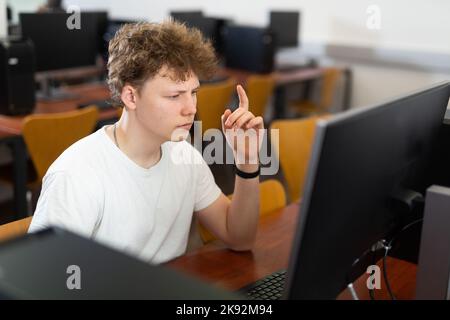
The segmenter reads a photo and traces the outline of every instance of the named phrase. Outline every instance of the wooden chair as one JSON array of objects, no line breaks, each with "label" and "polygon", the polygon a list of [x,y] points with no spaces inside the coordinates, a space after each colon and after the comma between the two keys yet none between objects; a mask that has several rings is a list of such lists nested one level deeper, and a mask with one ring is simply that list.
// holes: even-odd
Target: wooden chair
[{"label": "wooden chair", "polygon": [[323,75],[319,101],[318,103],[308,100],[297,101],[290,103],[291,108],[298,114],[303,116],[318,115],[328,113],[333,103],[333,100],[336,90],[339,79],[342,73],[342,70],[338,68],[333,68],[329,67],[331,68],[326,68]]},{"label": "wooden chair", "polygon": [[246,87],[246,91],[249,101],[249,107],[251,112],[256,116],[264,116],[268,102],[272,95],[273,94],[274,84],[275,83],[272,75],[252,75],[248,77]]},{"label": "wooden chair", "polygon": [[2,225],[0,225],[0,242],[3,241],[16,237],[26,234],[27,232],[32,219],[32,217],[29,217],[9,223]]},{"label": "wooden chair", "polygon": [[[283,185],[279,181],[274,179],[270,179],[260,183],[260,216],[266,215],[274,211],[282,208],[286,206],[286,196],[285,191]],[[203,242],[205,244],[216,239],[210,232],[199,223],[198,226],[198,231]],[[231,199],[232,195],[227,196]]]},{"label": "wooden chair", "polygon": [[[308,118],[283,120],[277,120],[273,121],[270,127],[271,137],[271,142],[274,146],[280,162],[285,178],[287,184],[290,201],[294,202],[300,199],[303,193],[303,186],[306,175],[315,133],[316,122],[322,118],[328,117],[328,114],[321,117],[316,116]],[[278,129],[279,141],[274,137],[272,129]]]},{"label": "wooden chair", "polygon": [[125,107],[117,107],[117,117],[120,119],[122,115],[123,112],[123,108]]},{"label": "wooden chair", "polygon": [[80,139],[90,134],[94,130],[98,117],[98,110],[95,106],[91,106],[78,110],[61,113],[43,114],[30,115],[25,118],[22,133],[24,139],[29,153],[37,174],[37,179],[33,182],[28,184],[29,191],[27,195],[28,207],[28,215],[31,215],[33,210],[34,197],[39,190],[43,178],[50,165],[58,158],[61,153],[71,145]]},{"label": "wooden chair", "polygon": [[198,120],[202,121],[202,133],[211,128],[221,129],[221,116],[224,112],[230,102],[235,86],[236,82],[234,78],[230,78],[222,82],[202,85],[197,94],[197,114]]},{"label": "wooden chair", "polygon": [[90,134],[94,129],[98,116],[97,108],[92,106],[78,110],[61,113],[47,114],[39,114],[27,116],[24,120],[23,130],[22,133],[32,161],[37,173],[37,181],[41,181],[49,167],[65,149],[80,139]]}]

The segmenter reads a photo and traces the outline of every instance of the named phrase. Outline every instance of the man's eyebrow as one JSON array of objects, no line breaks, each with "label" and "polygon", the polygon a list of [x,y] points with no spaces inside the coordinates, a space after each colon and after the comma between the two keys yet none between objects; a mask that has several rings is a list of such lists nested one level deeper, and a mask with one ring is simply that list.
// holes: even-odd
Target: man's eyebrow
[{"label": "man's eyebrow", "polygon": [[[171,90],[172,92],[183,93],[187,92],[189,90]],[[197,91],[200,87],[200,85],[198,85],[198,86],[192,89],[192,91]]]}]

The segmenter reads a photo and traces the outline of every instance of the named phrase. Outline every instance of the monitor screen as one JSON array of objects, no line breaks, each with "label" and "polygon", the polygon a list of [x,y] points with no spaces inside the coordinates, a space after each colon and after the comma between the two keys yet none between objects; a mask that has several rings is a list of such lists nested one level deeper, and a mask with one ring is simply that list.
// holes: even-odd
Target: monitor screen
[{"label": "monitor screen", "polygon": [[183,23],[185,22],[188,23],[193,19],[199,18],[203,17],[203,12],[200,10],[194,10],[192,11],[171,11],[170,14],[171,17],[176,20]]},{"label": "monitor screen", "polygon": [[224,48],[226,67],[235,69],[251,71],[257,73],[268,73],[273,71],[274,59],[274,50],[272,34],[269,29],[249,26],[230,25],[225,28],[224,35]]},{"label": "monitor screen", "polygon": [[377,242],[388,237],[402,226],[402,212],[398,211],[398,201],[408,200],[398,195],[418,194],[425,195],[425,191],[433,182],[431,173],[439,136],[450,93],[449,83],[444,83],[371,107],[351,110],[328,120],[318,121],[316,135],[309,166],[301,208],[287,276],[286,294],[289,299],[334,299],[350,283],[362,274],[367,266],[359,273],[352,270],[355,262]]},{"label": "monitor screen", "polygon": [[100,50],[102,27],[102,22],[106,22],[105,15],[98,12],[82,12],[80,18],[80,28],[68,29],[67,22],[71,14],[63,13],[20,13],[20,22],[23,37],[31,39],[34,44],[36,56],[36,71],[47,71],[70,68],[95,65],[97,56]]},{"label": "monitor screen", "polygon": [[275,46],[278,48],[289,47],[295,47],[299,46],[299,30],[300,12],[296,11],[270,11],[270,27],[274,35]]}]

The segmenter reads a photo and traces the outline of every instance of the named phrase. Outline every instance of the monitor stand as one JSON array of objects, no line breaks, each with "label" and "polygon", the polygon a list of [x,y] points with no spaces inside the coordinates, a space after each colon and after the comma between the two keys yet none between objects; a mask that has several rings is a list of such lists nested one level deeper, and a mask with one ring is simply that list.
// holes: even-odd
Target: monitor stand
[{"label": "monitor stand", "polygon": [[423,214],[424,210],[425,198],[421,193],[408,189],[400,189],[391,194],[391,204],[393,211],[395,214],[394,219],[399,227],[392,231],[390,237],[394,238],[392,249],[389,252],[389,256],[412,263],[417,263],[418,259],[421,231]]},{"label": "monitor stand", "polygon": [[416,299],[423,300],[450,300],[450,228],[450,188],[434,185],[427,189],[425,210],[424,215],[424,220],[420,245],[420,254],[417,273],[416,295]]}]

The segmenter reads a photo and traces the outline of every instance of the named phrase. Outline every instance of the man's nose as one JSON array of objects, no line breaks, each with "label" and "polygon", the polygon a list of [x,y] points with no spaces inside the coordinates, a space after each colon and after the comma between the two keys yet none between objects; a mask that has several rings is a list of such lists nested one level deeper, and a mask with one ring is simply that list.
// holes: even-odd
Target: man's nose
[{"label": "man's nose", "polygon": [[183,112],[183,113],[188,115],[197,113],[196,112],[196,97],[194,96],[188,96],[184,103]]}]

